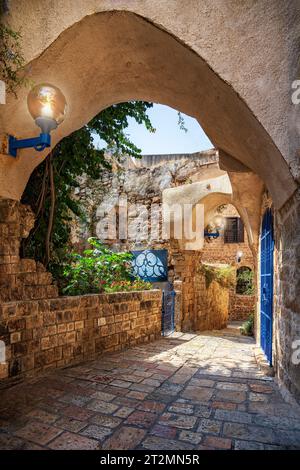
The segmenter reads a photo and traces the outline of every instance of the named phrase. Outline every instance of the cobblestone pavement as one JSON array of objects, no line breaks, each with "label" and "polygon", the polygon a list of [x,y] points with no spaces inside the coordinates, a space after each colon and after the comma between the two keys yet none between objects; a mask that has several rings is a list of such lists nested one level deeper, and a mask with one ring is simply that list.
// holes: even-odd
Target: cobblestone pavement
[{"label": "cobblestone pavement", "polygon": [[253,353],[253,341],[249,338],[241,337],[228,330],[220,332],[203,333],[198,335],[177,333],[172,337],[117,353],[107,354],[95,360],[54,372],[49,375],[28,380],[0,392],[0,449],[126,449],[168,450],[229,449],[259,449],[300,448],[300,410],[284,402],[273,379],[264,376],[257,368]]}]

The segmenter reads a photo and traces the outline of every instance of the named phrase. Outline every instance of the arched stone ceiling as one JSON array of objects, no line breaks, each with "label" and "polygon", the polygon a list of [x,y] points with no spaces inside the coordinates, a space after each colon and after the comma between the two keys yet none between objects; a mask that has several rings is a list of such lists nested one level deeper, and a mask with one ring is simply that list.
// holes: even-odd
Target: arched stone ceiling
[{"label": "arched stone ceiling", "polygon": [[[215,73],[204,60],[167,33],[140,17],[130,13],[112,12],[90,15],[66,30],[37,58],[30,63],[30,78],[36,83],[47,81],[59,86],[66,96],[69,106],[68,116],[65,121],[53,134],[52,141],[54,145],[65,136],[82,126],[101,110],[114,103],[136,99],[146,100],[166,104],[195,117],[215,145],[260,176],[267,186],[277,207],[281,206],[293,193],[296,186],[285,161],[268,134],[236,92]],[[19,200],[31,172],[48,153],[38,154],[31,150],[24,150],[16,160],[0,155],[0,196]],[[10,98],[1,116],[0,130],[21,137],[36,135],[37,130],[27,110],[26,101],[27,89],[21,89],[17,100]]]}]

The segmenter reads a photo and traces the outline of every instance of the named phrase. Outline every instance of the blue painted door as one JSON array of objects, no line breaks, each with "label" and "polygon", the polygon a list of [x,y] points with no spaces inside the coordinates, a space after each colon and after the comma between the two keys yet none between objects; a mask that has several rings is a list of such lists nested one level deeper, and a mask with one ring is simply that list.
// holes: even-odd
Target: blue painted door
[{"label": "blue painted door", "polygon": [[134,277],[138,277],[148,282],[155,283],[155,288],[161,288],[162,292],[162,311],[161,315],[162,323],[162,335],[167,336],[171,334],[175,331],[175,292],[171,284],[168,283],[168,251],[164,249],[159,250],[152,250],[132,251],[133,258],[132,259],[132,272]]},{"label": "blue painted door", "polygon": [[260,291],[261,295],[260,304],[261,334],[261,346],[271,366],[272,364],[272,338],[273,316],[273,252],[274,248],[273,229],[273,221],[271,209],[267,209],[264,215],[262,224],[261,235],[261,250],[260,273]]}]

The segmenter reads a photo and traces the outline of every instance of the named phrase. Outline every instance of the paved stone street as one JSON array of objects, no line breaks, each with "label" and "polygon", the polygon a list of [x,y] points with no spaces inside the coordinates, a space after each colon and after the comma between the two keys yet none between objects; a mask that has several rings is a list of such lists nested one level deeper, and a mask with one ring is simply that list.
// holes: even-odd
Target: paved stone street
[{"label": "paved stone street", "polygon": [[300,448],[300,411],[284,402],[273,379],[266,377],[258,370],[253,353],[253,340],[236,334],[231,330],[196,335],[178,333],[171,337],[122,352],[105,355],[96,360],[54,372],[49,375],[25,381],[0,392],[0,449],[146,449],[150,450],[247,449],[259,449]]}]

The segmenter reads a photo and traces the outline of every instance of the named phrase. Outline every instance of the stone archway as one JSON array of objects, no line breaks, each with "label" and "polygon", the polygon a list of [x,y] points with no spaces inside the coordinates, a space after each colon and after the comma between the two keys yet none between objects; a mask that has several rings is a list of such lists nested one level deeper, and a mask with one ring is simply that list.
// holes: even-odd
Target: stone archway
[{"label": "stone archway", "polygon": [[[201,57],[180,42],[180,38],[172,36],[143,18],[131,13],[117,12],[107,12],[87,16],[77,23],[65,29],[58,38],[27,66],[28,76],[37,83],[47,80],[54,83],[64,91],[69,105],[69,116],[53,135],[53,145],[64,137],[82,126],[98,112],[113,103],[135,99],[141,99],[166,104],[197,118],[199,122],[216,147],[220,148],[226,156],[224,166],[228,165],[228,159],[241,162],[243,167],[257,173],[266,184],[278,208],[294,193],[295,184],[285,161],[269,135],[231,85],[222,80]],[[2,166],[1,196],[18,200],[33,169],[46,155],[46,151],[38,155],[31,150],[23,150],[18,159],[13,161],[4,156],[0,162]],[[37,132],[34,124],[26,109],[26,99],[27,89],[21,89],[17,100],[9,98],[0,122],[2,131],[25,137]],[[270,176],[270,160],[274,170]]]}]

